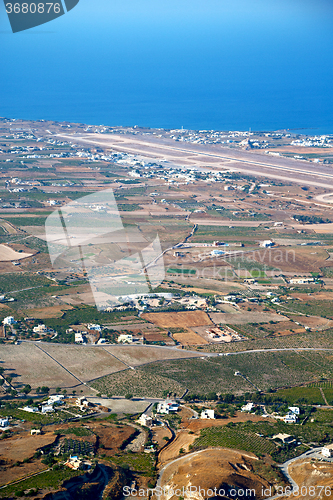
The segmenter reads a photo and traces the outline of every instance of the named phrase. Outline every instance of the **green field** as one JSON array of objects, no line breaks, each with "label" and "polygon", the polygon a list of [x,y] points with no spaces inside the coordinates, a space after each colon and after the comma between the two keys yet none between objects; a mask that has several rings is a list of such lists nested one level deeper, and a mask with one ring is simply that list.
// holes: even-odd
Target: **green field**
[{"label": "green field", "polygon": [[[230,392],[235,394],[255,390],[253,384],[261,390],[299,385],[319,379],[324,374],[333,374],[333,369],[329,354],[311,353],[302,354],[287,351],[282,353],[243,353],[233,356],[204,359],[196,359],[161,361],[149,364],[139,369],[150,375],[159,375],[177,382],[192,393],[206,394],[212,391],[224,393]],[[239,376],[234,375],[235,371],[240,371],[251,383]]]},{"label": "green field", "polygon": [[32,489],[41,489],[45,490],[50,489],[59,489],[63,481],[73,478],[82,474],[82,471],[73,471],[67,467],[63,469],[51,470],[43,473],[29,479],[23,480],[16,484],[10,485],[0,490],[0,498],[10,498],[10,494],[11,495],[16,492],[20,492]]},{"label": "green field", "polygon": [[166,393],[173,393],[180,397],[185,391],[183,385],[171,379],[152,373],[146,373],[139,369],[134,370],[128,370],[111,374],[94,381],[91,385],[102,394],[121,396],[124,396],[130,393],[137,397],[153,397],[160,398],[165,397]]},{"label": "green field", "polygon": [[192,275],[196,274],[196,270],[192,269],[174,268],[168,268],[167,271],[169,273],[178,274],[176,273],[187,275]]},{"label": "green field", "polygon": [[11,217],[5,217],[4,220],[5,220],[16,226],[44,226],[47,216],[38,216],[34,217],[15,217],[9,218]]},{"label": "green field", "polygon": [[210,447],[226,447],[251,452],[257,455],[261,455],[265,453],[271,454],[276,450],[276,446],[270,441],[257,435],[253,432],[244,430],[237,426],[229,426],[229,424],[224,427],[214,427],[202,430],[198,439],[194,443],[193,448],[194,450],[203,449]]},{"label": "green field", "polygon": [[[260,456],[265,453],[270,454],[276,461],[281,463],[300,454],[309,449],[310,443],[314,443],[318,446],[333,441],[333,429],[331,424],[332,420],[333,411],[325,410],[316,410],[314,409],[311,414],[311,418],[306,419],[304,425],[294,425],[286,424],[282,421],[273,422],[269,421],[230,423],[223,427],[214,427],[201,430],[199,438],[193,443],[193,450],[202,449],[209,447],[224,447],[242,450],[254,453]],[[285,446],[279,441],[272,440],[273,436],[280,433],[284,433],[292,435],[301,445]],[[301,422],[308,415],[301,415]]]},{"label": "green field", "polygon": [[[321,394],[319,388],[313,387],[294,387],[289,389],[283,389],[276,391],[276,393],[270,395],[273,401],[281,399],[291,405],[301,403],[312,405],[324,405],[325,403]],[[326,396],[326,390],[325,393]]]}]

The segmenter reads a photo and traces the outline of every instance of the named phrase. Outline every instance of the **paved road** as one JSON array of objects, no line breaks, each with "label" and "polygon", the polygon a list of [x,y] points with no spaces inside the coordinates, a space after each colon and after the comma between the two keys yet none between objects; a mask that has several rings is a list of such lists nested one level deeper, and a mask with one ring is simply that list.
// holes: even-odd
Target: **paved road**
[{"label": "paved road", "polygon": [[[289,460],[280,466],[282,472],[288,480],[292,486],[292,490],[290,495],[290,499],[292,497],[294,490],[296,494],[296,490],[303,485],[298,485],[293,479],[289,473],[288,469],[291,464],[297,460],[313,458],[324,458],[320,455],[321,447],[317,447],[319,448],[314,448],[294,458]],[[275,500],[282,497],[280,495],[276,495],[272,497],[266,499],[268,500]],[[286,495],[282,495],[284,499]]]}]

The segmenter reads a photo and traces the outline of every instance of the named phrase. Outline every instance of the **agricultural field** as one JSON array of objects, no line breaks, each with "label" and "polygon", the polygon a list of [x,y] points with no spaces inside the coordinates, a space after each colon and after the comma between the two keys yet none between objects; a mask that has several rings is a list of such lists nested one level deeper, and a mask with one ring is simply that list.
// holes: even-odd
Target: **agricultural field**
[{"label": "agricultural field", "polygon": [[254,323],[267,323],[271,321],[278,322],[282,322],[288,319],[287,317],[278,314],[252,311],[236,311],[233,313],[222,313],[216,312],[208,313],[212,321],[217,324],[231,324],[244,325]]},{"label": "agricultural field", "polygon": [[259,436],[252,432],[248,432],[242,431],[239,427],[228,424],[226,427],[212,427],[201,431],[200,436],[194,443],[191,448],[193,450],[197,450],[212,447],[224,447],[253,453],[260,456],[266,453],[271,454],[277,449],[274,444],[266,439]]},{"label": "agricultural field", "polygon": [[2,366],[13,379],[12,384],[16,389],[28,384],[35,388],[43,385],[51,387],[72,387],[78,385],[78,380],[61,366],[47,354],[41,350],[31,342],[18,345],[14,345],[6,344],[1,346],[1,350]]},{"label": "agricultural field", "polygon": [[169,328],[167,327],[176,328],[185,328],[193,326],[199,326],[212,325],[212,322],[207,314],[203,311],[183,311],[179,312],[153,313],[145,313],[140,316],[146,320],[151,322],[160,327]]},{"label": "agricultural field", "polygon": [[121,361],[131,366],[137,366],[154,362],[158,360],[171,359],[188,358],[197,357],[198,354],[185,351],[184,350],[163,348],[151,346],[113,345],[111,346],[105,345],[103,349],[115,356]]},{"label": "agricultural field", "polygon": [[91,380],[111,373],[120,371],[127,368],[127,366],[102,348],[98,346],[83,346],[52,344],[43,343],[40,348],[60,365],[68,370],[79,380],[83,382],[87,382]]},{"label": "agricultural field", "polygon": [[102,346],[87,346],[60,344],[24,342],[19,345],[7,344],[1,346],[2,367],[6,370],[6,375],[12,377],[12,384],[14,388],[18,389],[29,383],[33,388],[40,387],[44,385],[52,388],[59,387],[73,387],[116,372],[127,370],[128,366],[137,366],[148,363],[156,362],[156,360],[188,358],[198,356],[194,353],[189,353],[181,350],[143,346],[110,345]]},{"label": "agricultural field", "polygon": [[[299,385],[317,380],[323,376],[332,376],[333,372],[331,364],[331,358],[329,354],[288,352],[282,353],[247,353],[219,358],[199,359],[176,361],[165,361],[150,364],[139,369],[148,374],[157,374],[180,383],[191,392],[206,394],[212,391],[219,393],[229,393],[239,394],[259,388],[264,391],[270,388],[278,388]],[[234,375],[235,371],[239,371],[244,377]]]},{"label": "agricultural field", "polygon": [[173,338],[180,344],[184,346],[198,346],[207,345],[208,341],[203,338],[203,336],[197,334],[195,331],[189,329],[185,332],[179,332],[173,333]]},{"label": "agricultural field", "polygon": [[104,377],[94,381],[91,385],[92,387],[102,394],[118,396],[125,396],[130,394],[136,397],[147,397],[164,398],[168,393],[172,393],[181,398],[185,391],[184,385],[172,379],[153,373],[146,373],[140,369],[134,370],[128,370]]}]

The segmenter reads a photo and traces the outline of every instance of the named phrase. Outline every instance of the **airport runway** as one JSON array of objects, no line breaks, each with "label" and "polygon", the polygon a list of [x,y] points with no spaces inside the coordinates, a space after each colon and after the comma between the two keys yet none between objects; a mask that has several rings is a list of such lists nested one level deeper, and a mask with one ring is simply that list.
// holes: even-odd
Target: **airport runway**
[{"label": "airport runway", "polygon": [[128,135],[120,135],[112,134],[108,135],[98,134],[69,135],[57,134],[57,137],[61,137],[76,143],[84,143],[97,145],[115,151],[124,152],[161,161],[166,160],[180,166],[188,167],[203,168],[207,170],[230,170],[256,176],[272,178],[282,181],[294,182],[304,185],[316,186],[328,189],[333,189],[333,170],[330,166],[282,157],[278,157],[259,152],[238,150],[217,145],[201,145],[189,143],[182,145],[172,140],[152,137],[146,138]]}]

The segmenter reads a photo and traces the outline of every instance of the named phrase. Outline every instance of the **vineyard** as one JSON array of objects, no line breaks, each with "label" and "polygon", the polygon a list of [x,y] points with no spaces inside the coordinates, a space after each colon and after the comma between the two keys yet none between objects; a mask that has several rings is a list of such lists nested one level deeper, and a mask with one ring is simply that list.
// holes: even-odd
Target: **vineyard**
[{"label": "vineyard", "polygon": [[174,393],[178,398],[184,393],[186,388],[180,383],[162,376],[152,373],[145,373],[140,369],[136,370],[128,370],[105,376],[93,382],[91,385],[102,394],[124,396],[130,393],[137,397],[164,397],[166,393]]},{"label": "vineyard", "polygon": [[276,446],[271,442],[253,432],[243,430],[239,428],[239,426],[233,424],[229,424],[225,427],[215,427],[202,430],[200,437],[196,440],[192,446],[194,450],[203,449],[209,447],[223,447],[236,449],[254,453],[259,456],[266,453],[271,454],[276,450]]},{"label": "vineyard", "polygon": [[94,453],[94,448],[93,444],[85,441],[81,441],[70,439],[65,438],[62,443],[60,449],[60,453],[62,454],[66,454],[70,453],[71,454],[85,456],[90,454],[93,455]]}]

